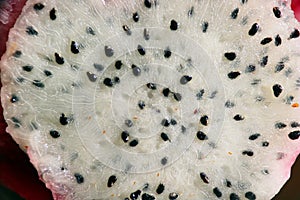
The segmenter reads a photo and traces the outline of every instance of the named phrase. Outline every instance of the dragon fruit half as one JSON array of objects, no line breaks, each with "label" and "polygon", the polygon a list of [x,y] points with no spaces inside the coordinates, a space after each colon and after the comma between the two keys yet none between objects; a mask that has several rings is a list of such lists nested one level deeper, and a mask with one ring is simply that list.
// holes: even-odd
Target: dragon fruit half
[{"label": "dragon fruit half", "polygon": [[290,1],[284,0],[191,0],[187,1],[177,0],[127,0],[84,0],[46,1],[28,0],[14,27],[10,31],[7,49],[0,62],[2,87],[1,92],[1,102],[4,109],[4,117],[8,125],[7,131],[28,155],[47,187],[51,189],[54,199],[116,199],[126,200],[181,199],[185,200],[220,199],[240,200],[271,199],[289,178],[290,168],[300,151],[300,121],[299,117],[300,57],[300,27],[290,7]]}]

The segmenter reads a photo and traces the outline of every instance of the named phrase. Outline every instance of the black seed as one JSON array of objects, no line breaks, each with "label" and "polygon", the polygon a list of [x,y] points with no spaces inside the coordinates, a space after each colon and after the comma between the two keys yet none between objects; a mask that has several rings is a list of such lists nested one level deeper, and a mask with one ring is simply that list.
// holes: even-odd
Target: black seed
[{"label": "black seed", "polygon": [[113,176],[110,176],[107,183],[107,187],[112,187],[115,183],[117,181],[117,177],[115,175],[111,175]]},{"label": "black seed", "polygon": [[78,54],[79,52],[79,46],[77,42],[73,41],[71,43],[71,52],[75,54]]},{"label": "black seed", "polygon": [[177,199],[179,195],[173,192],[169,194],[169,200],[173,200]]},{"label": "black seed", "polygon": [[164,51],[164,56],[165,58],[169,58],[171,56],[172,52],[170,50],[168,46]]},{"label": "black seed", "polygon": [[161,183],[160,183],[157,188],[156,191],[157,194],[162,194],[165,188],[165,186]]},{"label": "black seed", "polygon": [[138,45],[137,49],[140,55],[144,56],[146,53],[145,49],[140,45]]},{"label": "black seed", "polygon": [[273,93],[275,97],[279,97],[279,96],[282,92],[283,89],[281,85],[277,84],[275,84],[274,86],[273,84],[272,90],[273,88]]},{"label": "black seed", "polygon": [[206,33],[209,25],[208,22],[207,23],[206,21],[202,23],[202,32],[205,33]]},{"label": "black seed", "polygon": [[216,97],[216,93],[217,95],[218,91],[213,91],[209,97],[210,98],[212,99]]},{"label": "black seed", "polygon": [[56,63],[60,65],[64,64],[64,58],[62,57],[57,53],[53,54],[55,55],[55,59]]},{"label": "black seed", "polygon": [[268,61],[268,56],[264,56],[261,60],[260,64],[263,68],[264,67],[267,65]]},{"label": "black seed", "polygon": [[257,102],[260,102],[265,100],[265,98],[261,96],[256,96],[255,99]]},{"label": "black seed", "polygon": [[236,105],[234,103],[229,100],[228,99],[225,103],[225,107],[230,108],[234,107]]},{"label": "black seed", "polygon": [[183,124],[181,127],[181,132],[184,133],[186,132],[186,128]]},{"label": "black seed", "polygon": [[19,101],[19,98],[14,94],[12,94],[11,100],[10,98],[11,103],[15,103]]},{"label": "black seed", "polygon": [[138,107],[142,110],[143,110],[145,106],[145,102],[140,100],[138,103]]},{"label": "black seed", "polygon": [[149,40],[150,38],[150,34],[148,29],[146,28],[145,27],[143,34],[145,40]]},{"label": "black seed", "polygon": [[244,155],[250,156],[250,157],[254,155],[253,151],[247,150],[246,150],[241,153]]},{"label": "black seed", "polygon": [[87,76],[90,81],[92,82],[96,82],[97,78],[97,75],[93,73],[89,72],[87,72]]},{"label": "black seed", "polygon": [[144,0],[144,3],[145,7],[150,8],[151,8],[151,4],[150,0]]},{"label": "black seed", "polygon": [[279,62],[275,67],[275,72],[278,72],[282,71],[285,67],[284,63],[283,62]]},{"label": "black seed", "polygon": [[172,124],[170,125],[176,125],[177,123],[178,122],[174,119],[171,119],[170,123]]},{"label": "black seed", "polygon": [[126,118],[125,122],[124,122],[127,127],[132,127],[133,126],[133,122],[131,120],[127,119]]},{"label": "black seed", "polygon": [[228,180],[226,180],[226,186],[230,188],[232,187],[232,185],[230,181]]},{"label": "black seed", "polygon": [[100,64],[94,63],[93,65],[95,69],[99,72],[103,71],[104,67],[104,66]]},{"label": "black seed", "polygon": [[170,24],[170,28],[173,32],[174,31],[178,29],[178,24],[175,20],[171,20]]},{"label": "black seed", "polygon": [[213,190],[213,192],[218,198],[222,197],[222,193],[216,186]]},{"label": "black seed", "polygon": [[164,88],[162,92],[165,97],[168,97],[170,92],[169,88]]},{"label": "black seed", "polygon": [[166,133],[162,132],[161,135],[160,135],[163,141],[170,141],[168,135]]},{"label": "black seed", "polygon": [[16,80],[18,83],[23,83],[25,79],[21,77],[17,77]]},{"label": "black seed", "polygon": [[114,83],[120,83],[120,78],[118,77],[114,77],[113,81],[114,79]]},{"label": "black seed", "polygon": [[134,200],[138,199],[138,198],[141,194],[142,193],[141,190],[138,190],[130,194],[130,199],[132,200]]},{"label": "black seed", "polygon": [[191,81],[192,79],[192,77],[187,75],[185,75],[181,77],[180,82],[183,86],[184,85]]},{"label": "black seed", "polygon": [[22,53],[20,50],[18,50],[14,52],[13,55],[16,59],[17,58],[21,57]]},{"label": "black seed", "polygon": [[230,15],[232,19],[236,19],[238,15],[239,11],[239,8],[234,9],[231,13],[231,15]]},{"label": "black seed", "polygon": [[132,71],[134,76],[139,76],[141,74],[141,70],[140,67],[137,66],[133,64],[131,67],[132,67]]},{"label": "black seed", "polygon": [[22,67],[23,70],[27,72],[28,72],[32,71],[33,67],[34,66],[26,65]]},{"label": "black seed", "polygon": [[194,11],[194,7],[190,7],[192,8],[188,11],[188,17],[191,17],[193,15]]},{"label": "black seed", "polygon": [[295,122],[291,122],[290,126],[293,128],[296,128],[300,126],[300,124],[299,123],[294,121]]},{"label": "black seed", "polygon": [[164,119],[161,121],[161,125],[165,127],[169,127],[170,125],[170,123],[168,119]]},{"label": "black seed", "polygon": [[279,122],[275,124],[275,128],[278,129],[282,129],[286,127],[287,125],[281,122]]},{"label": "black seed", "polygon": [[200,175],[200,177],[204,183],[209,184],[209,179],[205,173],[201,172]]},{"label": "black seed", "polygon": [[132,19],[133,17],[134,22],[138,22],[139,20],[139,15],[137,12],[133,13]]},{"label": "black seed", "polygon": [[134,147],[138,145],[138,141],[139,140],[136,139],[132,140],[130,143],[129,141],[129,146]]},{"label": "black seed", "polygon": [[230,61],[233,61],[236,57],[236,53],[232,52],[227,52],[223,55]]},{"label": "black seed", "polygon": [[207,135],[203,132],[202,131],[198,131],[197,134],[196,134],[198,139],[204,141],[202,140],[207,140],[208,139]]},{"label": "black seed", "polygon": [[34,10],[38,11],[43,9],[45,6],[44,5],[40,3],[36,3],[36,5],[35,3],[33,7],[34,9]]},{"label": "black seed", "polygon": [[262,141],[262,146],[265,147],[269,146],[269,142],[265,141],[263,143]]},{"label": "black seed", "polygon": [[50,71],[46,70],[44,70],[44,74],[47,76],[52,76],[52,73]]},{"label": "black seed", "polygon": [[241,0],[239,1],[243,4],[247,3],[248,0]]},{"label": "black seed", "polygon": [[49,134],[50,132],[50,135],[54,138],[56,138],[60,137],[60,133],[58,131],[54,130],[50,130]]},{"label": "black seed", "polygon": [[177,101],[181,101],[182,97],[180,93],[173,93],[174,99]]},{"label": "black seed", "polygon": [[275,45],[277,46],[281,45],[282,41],[281,37],[278,35],[275,37]]},{"label": "black seed", "polygon": [[104,49],[105,55],[108,57],[112,57],[114,54],[114,49],[113,51],[112,47],[108,46],[105,46]]},{"label": "black seed", "polygon": [[128,36],[130,36],[132,33],[130,29],[127,25],[123,25],[122,27],[124,31],[125,31]]},{"label": "black seed", "polygon": [[300,34],[298,29],[293,29],[295,30],[291,33],[289,38],[291,39],[294,38],[298,38]]},{"label": "black seed", "polygon": [[294,140],[298,139],[300,135],[300,131],[298,129],[297,131],[293,131],[289,133],[288,137],[292,140]]},{"label": "black seed", "polygon": [[121,138],[125,144],[126,143],[129,141],[129,133],[127,131],[123,131],[121,134]]},{"label": "black seed", "polygon": [[71,64],[71,66],[70,66],[72,70],[77,71],[78,71],[80,67],[76,65]]},{"label": "black seed", "polygon": [[142,200],[155,200],[155,197],[146,193],[145,192],[142,196]]},{"label": "black seed", "polygon": [[146,85],[149,89],[156,90],[157,89],[156,84],[152,83],[147,83]]},{"label": "black seed", "polygon": [[208,119],[209,119],[207,115],[205,115],[200,118],[200,123],[205,126],[209,125],[208,124]]},{"label": "black seed", "polygon": [[205,92],[204,89],[201,89],[196,95],[196,96],[198,100],[202,99],[203,96]]},{"label": "black seed", "polygon": [[145,183],[143,187],[143,190],[147,190],[149,187],[149,183]]},{"label": "black seed", "polygon": [[251,82],[251,85],[259,85],[257,84],[261,83],[261,79],[253,79],[253,82]]},{"label": "black seed", "polygon": [[117,60],[115,63],[115,68],[118,70],[120,70],[123,64],[121,60]]},{"label": "black seed", "polygon": [[250,36],[254,36],[258,31],[259,29],[259,25],[256,23],[254,23],[248,32],[248,33]]},{"label": "black seed", "polygon": [[38,35],[38,33],[32,26],[28,26],[26,29],[26,33],[29,35],[36,36]]},{"label": "black seed", "polygon": [[90,27],[86,27],[86,33],[90,34],[91,35],[95,35],[95,31]]},{"label": "black seed", "polygon": [[43,83],[39,80],[35,80],[31,83],[37,87],[42,88],[46,87],[45,86],[44,83]]},{"label": "black seed", "polygon": [[237,71],[233,71],[229,73],[228,73],[227,77],[228,75],[228,78],[232,79],[236,79],[241,73]]},{"label": "black seed", "polygon": [[69,122],[68,118],[66,117],[64,113],[62,113],[59,120],[61,125],[67,125]]},{"label": "black seed", "polygon": [[108,87],[112,87],[113,85],[113,83],[111,79],[110,78],[106,78],[103,80],[103,84],[107,86]]},{"label": "black seed", "polygon": [[250,200],[256,200],[256,195],[252,192],[250,191],[245,193],[245,197]]},{"label": "black seed", "polygon": [[247,65],[245,72],[248,73],[254,72],[256,69],[257,68],[253,65],[249,65],[248,67]]},{"label": "black seed", "polygon": [[81,174],[77,173],[74,174],[74,175],[78,184],[80,184],[84,182],[84,178]]},{"label": "black seed", "polygon": [[265,45],[271,42],[272,40],[272,38],[270,37],[266,37],[268,38],[264,38],[261,42],[260,44],[263,45]]},{"label": "black seed", "polygon": [[268,175],[269,173],[270,172],[266,169],[264,169],[261,171],[264,175]]},{"label": "black seed", "polygon": [[281,16],[281,12],[278,7],[273,7],[273,12],[276,18],[280,18]]},{"label": "black seed", "polygon": [[287,97],[286,98],[286,102],[287,104],[291,104],[292,100],[293,102],[294,96],[289,96]]},{"label": "black seed", "polygon": [[56,12],[55,8],[52,8],[49,13],[49,15],[51,20],[55,20],[57,17],[56,16]]},{"label": "black seed", "polygon": [[14,117],[11,118],[11,119],[14,124],[15,129],[16,128],[20,128],[21,124],[21,122],[18,118]]},{"label": "black seed", "polygon": [[130,200],[130,199],[126,197],[124,200]]},{"label": "black seed", "polygon": [[162,165],[166,165],[168,160],[167,157],[165,157],[161,159],[161,163]]},{"label": "black seed", "polygon": [[256,134],[253,134],[249,136],[249,140],[255,140],[260,136],[262,136],[258,133],[254,133]]},{"label": "black seed", "polygon": [[231,193],[230,196],[230,200],[240,200],[239,196],[237,194],[233,193]]},{"label": "black seed", "polygon": [[244,117],[238,114],[236,115],[235,115],[233,119],[237,121],[245,120],[244,119]]}]

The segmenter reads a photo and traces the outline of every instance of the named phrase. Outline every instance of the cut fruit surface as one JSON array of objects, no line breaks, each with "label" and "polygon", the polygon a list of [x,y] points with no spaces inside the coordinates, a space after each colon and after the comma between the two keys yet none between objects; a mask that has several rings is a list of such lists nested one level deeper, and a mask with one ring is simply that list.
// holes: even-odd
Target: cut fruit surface
[{"label": "cut fruit surface", "polygon": [[289,177],[290,169],[300,150],[299,89],[300,85],[299,60],[299,24],[294,17],[288,1],[180,1],[153,0],[137,1],[81,1],[73,0],[44,2],[32,0],[27,2],[21,15],[10,33],[6,52],[1,60],[1,100],[4,110],[4,116],[8,124],[7,130],[21,147],[27,152],[43,180],[52,191],[55,199],[232,199],[272,199]]}]

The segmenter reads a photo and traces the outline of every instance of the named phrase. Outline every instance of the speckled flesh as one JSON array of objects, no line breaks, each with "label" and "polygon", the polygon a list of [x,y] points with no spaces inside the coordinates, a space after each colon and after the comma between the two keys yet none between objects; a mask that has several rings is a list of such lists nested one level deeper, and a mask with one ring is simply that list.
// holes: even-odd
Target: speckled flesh
[{"label": "speckled flesh", "polygon": [[210,199],[256,199],[269,200],[276,194],[289,177],[290,169],[300,150],[300,121],[299,117],[300,57],[299,25],[290,8],[290,1],[270,0],[227,0],[221,1],[187,0],[106,1],[86,0],[44,1],[28,0],[14,28],[10,31],[7,49],[0,62],[2,87],[1,92],[1,101],[8,126],[7,130],[21,147],[27,152],[45,184],[52,190],[54,199],[100,199],[104,200],[165,199],[199,200]]}]

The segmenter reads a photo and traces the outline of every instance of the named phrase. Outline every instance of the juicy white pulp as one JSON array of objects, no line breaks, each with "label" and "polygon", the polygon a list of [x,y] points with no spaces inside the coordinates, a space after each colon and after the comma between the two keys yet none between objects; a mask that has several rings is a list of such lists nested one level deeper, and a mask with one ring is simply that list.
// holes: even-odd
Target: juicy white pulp
[{"label": "juicy white pulp", "polygon": [[[298,131],[299,113],[299,55],[300,45],[298,37],[290,36],[299,26],[290,9],[288,1],[266,0],[241,1],[237,0],[210,1],[188,0],[123,1],[119,0],[102,1],[90,0],[41,1],[29,0],[15,26],[10,32],[7,50],[0,63],[2,84],[1,97],[5,118],[8,124],[7,130],[27,153],[46,184],[52,191],[55,199],[157,199],[187,199],[272,199],[289,177],[291,167],[300,150],[300,140],[288,137],[291,132]],[[259,25],[258,31],[252,36],[248,33],[255,22]],[[278,84],[283,91],[276,96],[273,88]],[[237,58],[227,59],[225,53],[235,52]],[[276,17],[272,10],[278,6],[282,16]],[[270,43],[264,45],[260,42],[267,37],[273,38]],[[281,37],[282,43],[276,46],[274,42],[277,35]],[[158,195],[157,189],[160,184],[164,185],[164,192]],[[170,123],[172,118],[177,123],[163,126],[165,118]],[[122,62],[121,70],[114,67],[117,60]],[[199,130],[206,134],[205,140],[199,139]],[[121,136],[124,130],[130,134],[124,141]],[[230,79],[230,72],[238,72],[239,76]],[[147,88],[147,83],[155,83],[156,89]],[[40,2],[44,7],[38,10],[33,7]],[[28,34],[28,27],[32,27],[37,33]],[[232,17],[232,11],[239,9],[236,18]],[[263,66],[262,59],[268,55],[268,62]],[[168,135],[166,142],[161,136],[162,131]],[[139,14],[138,22],[133,19],[134,12]],[[167,87],[171,91],[167,97],[163,92]],[[57,131],[60,137],[51,135],[50,131]],[[104,84],[106,78],[110,78],[113,83]],[[257,134],[258,139],[248,139],[252,135]],[[164,55],[167,49],[171,52],[170,57]],[[72,44],[79,52],[70,49]],[[189,81],[184,76],[193,77]],[[140,101],[145,105],[140,108]],[[139,143],[134,147],[134,140]]]}]

